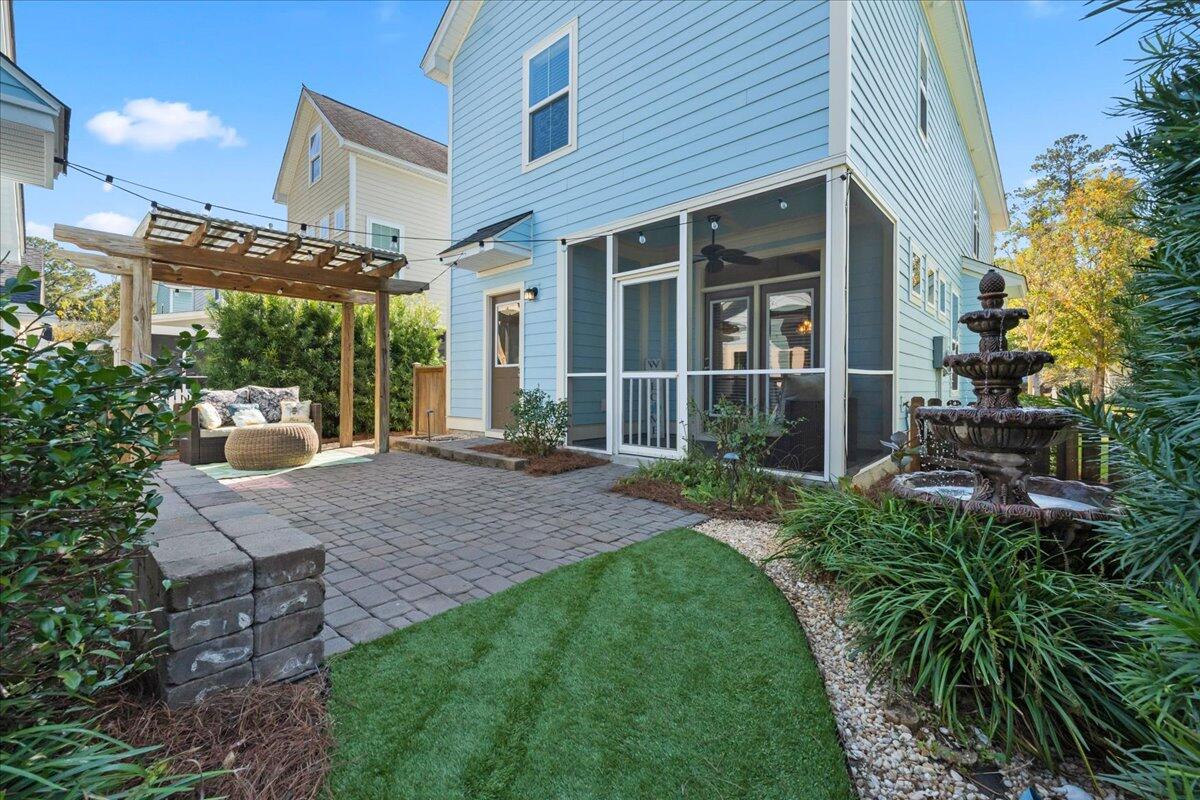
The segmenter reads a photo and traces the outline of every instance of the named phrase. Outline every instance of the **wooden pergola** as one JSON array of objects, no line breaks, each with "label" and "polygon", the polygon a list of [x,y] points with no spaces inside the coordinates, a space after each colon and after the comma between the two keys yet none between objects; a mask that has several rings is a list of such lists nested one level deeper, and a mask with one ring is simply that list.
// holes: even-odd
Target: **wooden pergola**
[{"label": "wooden pergola", "polygon": [[94,252],[56,251],[57,255],[82,267],[120,276],[120,315],[117,363],[147,363],[151,358],[152,281],[225,290],[232,290],[341,303],[340,401],[339,445],[353,444],[353,306],[373,302],[376,311],[375,386],[375,451],[388,452],[390,427],[388,400],[390,392],[389,299],[392,294],[410,294],[427,290],[428,284],[393,277],[407,262],[405,256],[344,243],[161,207],[154,207],[131,236],[59,224],[54,226],[54,238]]}]

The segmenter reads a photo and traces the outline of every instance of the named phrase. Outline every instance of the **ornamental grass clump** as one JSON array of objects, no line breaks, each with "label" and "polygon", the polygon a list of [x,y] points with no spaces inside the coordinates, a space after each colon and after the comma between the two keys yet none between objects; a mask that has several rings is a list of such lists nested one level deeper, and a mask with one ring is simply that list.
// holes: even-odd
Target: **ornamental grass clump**
[{"label": "ornamental grass clump", "polygon": [[[135,646],[150,628],[148,610],[134,606],[132,559],[142,551],[161,498],[150,482],[152,471],[180,428],[168,400],[188,382],[169,353],[148,366],[112,366],[83,342],[56,344],[18,330],[12,293],[27,290],[34,273],[23,269],[15,284],[0,291],[0,317],[7,327],[0,334],[0,555],[0,737],[0,795],[127,796],[115,790],[127,785],[154,787],[141,796],[164,796],[185,785],[164,779],[160,769],[141,766],[146,753],[99,734],[83,708],[95,694],[147,667],[147,652]],[[186,332],[179,337],[184,367],[194,338]]]},{"label": "ornamental grass clump", "polygon": [[1114,719],[1106,664],[1121,636],[1117,627],[1122,614],[1117,595],[1101,579],[1051,568],[1043,557],[1034,529],[995,525],[990,519],[954,514],[888,497],[876,502],[850,491],[808,490],[799,494],[797,507],[784,515],[782,557],[793,559],[803,568],[833,575],[850,593],[850,619],[859,641],[882,672],[930,703],[942,722],[964,738],[976,727],[1001,751],[1025,750],[1050,765],[1068,756],[1093,757]]}]

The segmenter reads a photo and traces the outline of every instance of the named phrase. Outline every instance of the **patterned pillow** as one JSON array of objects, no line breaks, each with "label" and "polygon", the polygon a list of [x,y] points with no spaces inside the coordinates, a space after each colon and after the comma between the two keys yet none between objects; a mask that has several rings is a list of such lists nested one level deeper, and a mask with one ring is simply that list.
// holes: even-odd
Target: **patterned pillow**
[{"label": "patterned pillow", "polygon": [[228,408],[230,404],[247,402],[244,388],[237,390],[206,390],[201,392],[199,396],[199,402],[211,404],[220,415],[222,425],[233,425],[232,413]]},{"label": "patterned pillow", "polygon": [[195,406],[198,413],[198,420],[201,428],[208,430],[219,428],[222,424],[221,414],[213,404],[204,402],[200,402]]},{"label": "patterned pillow", "polygon": [[256,425],[264,425],[266,421],[262,413],[257,407],[246,405],[240,407],[233,412],[233,422],[238,428]]},{"label": "patterned pillow", "polygon": [[284,400],[299,401],[298,386],[279,388],[270,388],[251,385],[245,387],[247,394],[247,402],[254,404],[261,410],[267,422],[276,423],[281,420],[281,410],[280,403]]},{"label": "patterned pillow", "polygon": [[284,400],[280,402],[281,414],[281,422],[307,422],[311,420],[311,401],[304,401]]}]

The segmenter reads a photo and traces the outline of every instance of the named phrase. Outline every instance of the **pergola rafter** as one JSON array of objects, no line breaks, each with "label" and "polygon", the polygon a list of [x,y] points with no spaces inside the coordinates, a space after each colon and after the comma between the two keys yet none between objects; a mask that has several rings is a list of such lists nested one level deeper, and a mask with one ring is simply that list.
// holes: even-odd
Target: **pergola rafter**
[{"label": "pergola rafter", "polygon": [[339,303],[342,308],[340,406],[343,423],[338,435],[341,446],[352,445],[352,428],[345,422],[353,416],[353,305],[373,303],[376,309],[375,398],[375,442],[378,453],[388,451],[390,370],[388,311],[390,295],[423,292],[428,284],[393,277],[408,263],[404,256],[349,244],[156,206],[130,236],[64,225],[54,225],[55,238],[95,252],[56,251],[58,255],[86,268],[121,276],[119,363],[145,363],[151,356],[152,284],[154,280],[197,287],[241,291]]}]

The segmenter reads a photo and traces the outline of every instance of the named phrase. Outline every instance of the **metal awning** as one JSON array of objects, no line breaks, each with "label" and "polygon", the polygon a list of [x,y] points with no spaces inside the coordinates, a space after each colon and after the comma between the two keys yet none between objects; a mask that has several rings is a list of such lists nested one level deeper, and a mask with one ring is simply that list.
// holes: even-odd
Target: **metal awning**
[{"label": "metal awning", "polygon": [[504,267],[531,259],[532,211],[527,211],[485,226],[464,237],[439,254],[441,261],[465,269],[476,272]]}]

